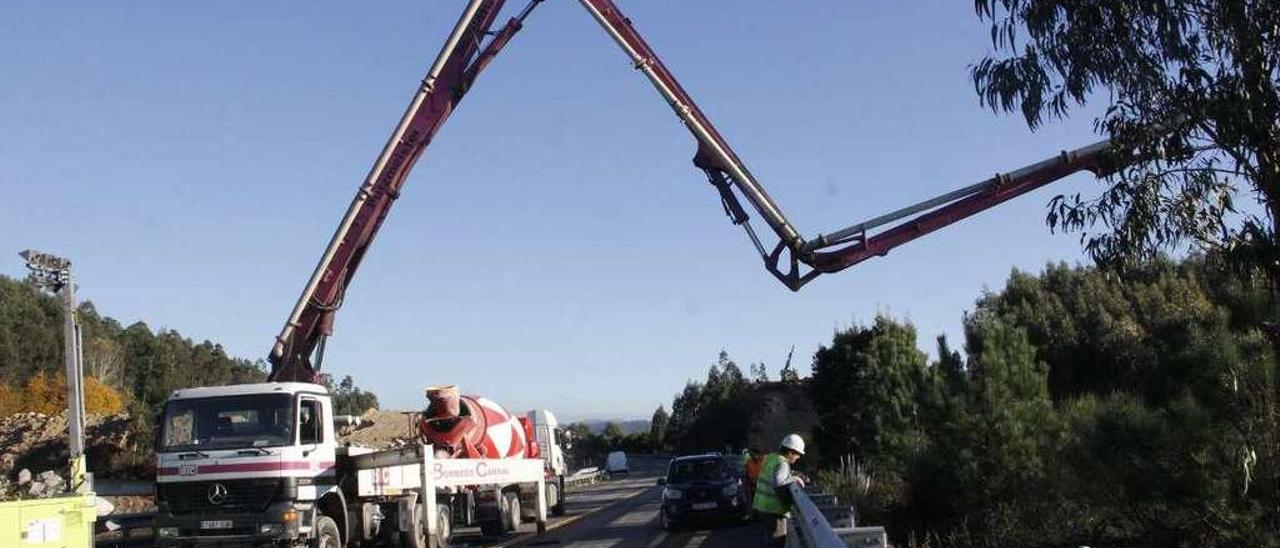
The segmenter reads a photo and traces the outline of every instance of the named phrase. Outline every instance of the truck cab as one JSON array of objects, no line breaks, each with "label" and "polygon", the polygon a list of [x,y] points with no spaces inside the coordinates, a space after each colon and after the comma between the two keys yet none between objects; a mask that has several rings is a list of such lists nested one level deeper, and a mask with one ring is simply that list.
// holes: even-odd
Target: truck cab
[{"label": "truck cab", "polygon": [[565,462],[563,432],[555,415],[547,409],[536,409],[528,412],[527,416],[532,425],[535,439],[539,448],[540,458],[546,463],[547,503],[553,515],[563,515],[565,508],[564,504],[566,492],[564,479],[567,474],[567,467]]},{"label": "truck cab", "polygon": [[157,427],[156,534],[162,546],[183,546],[232,542],[273,543],[311,538],[333,528],[345,537],[345,504],[337,484],[337,444],[331,398],[325,386],[310,383],[280,382],[176,390],[170,397]]}]

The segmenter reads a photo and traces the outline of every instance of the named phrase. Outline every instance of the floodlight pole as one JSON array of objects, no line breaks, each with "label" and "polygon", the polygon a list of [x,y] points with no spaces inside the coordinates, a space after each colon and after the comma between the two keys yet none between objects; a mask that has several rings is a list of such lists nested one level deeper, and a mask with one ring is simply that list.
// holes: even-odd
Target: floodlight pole
[{"label": "floodlight pole", "polygon": [[20,253],[31,272],[30,278],[36,285],[53,292],[61,299],[64,310],[64,353],[69,433],[70,473],[70,485],[79,493],[92,492],[92,479],[87,473],[87,465],[84,453],[84,419],[85,415],[81,339],[70,261],[50,254],[27,250]]}]

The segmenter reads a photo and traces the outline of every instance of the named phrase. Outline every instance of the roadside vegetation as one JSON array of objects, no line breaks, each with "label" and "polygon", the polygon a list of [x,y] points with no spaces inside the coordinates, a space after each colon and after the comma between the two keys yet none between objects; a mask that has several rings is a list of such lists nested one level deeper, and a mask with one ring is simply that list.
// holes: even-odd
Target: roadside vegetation
[{"label": "roadside vegetation", "polygon": [[[129,452],[144,460],[149,459],[155,416],[172,390],[197,386],[220,385],[264,381],[267,375],[265,361],[253,361],[229,356],[222,346],[207,340],[198,343],[172,329],[154,330],[141,321],[125,327],[113,318],[99,314],[91,302],[82,302],[77,313],[81,324],[87,413],[101,415],[127,415]],[[65,411],[66,401],[62,335],[62,309],[57,300],[22,281],[0,276],[0,417],[21,413],[56,415]],[[324,379],[334,394],[337,412],[357,415],[378,404],[376,396],[357,387],[350,375],[338,381]],[[108,478],[112,471],[98,468],[101,463],[90,463]],[[11,474],[17,470],[2,470]]]},{"label": "roadside vegetation", "polygon": [[747,379],[725,353],[711,367],[705,381],[690,381],[673,401],[669,418],[662,407],[655,416],[651,447],[685,453],[759,446],[768,451],[786,428],[806,433],[812,448],[800,466],[857,508],[859,524],[886,525],[895,544],[906,546],[1276,546],[1280,492],[1276,359],[1266,326],[1280,322],[1280,308],[1265,278],[1245,276],[1217,259],[1196,256],[1183,261],[1153,260],[1119,274],[1095,268],[1051,264],[1038,274],[1014,271],[1002,290],[983,293],[963,320],[963,353],[939,336],[935,358],[921,351],[916,329],[908,322],[885,316],[838,331],[812,358],[810,376],[788,382],[769,381],[766,373]]},{"label": "roadside vegetation", "polygon": [[1261,325],[1280,320],[1272,292],[1261,280],[1238,276],[1201,257],[1178,263],[1161,260],[1119,276],[1095,269],[1051,265],[1038,275],[1014,271],[1002,291],[984,294],[964,320],[964,357],[939,338],[937,361],[919,351],[911,324],[885,317],[840,332],[814,356],[810,390],[822,420],[814,443],[826,483],[857,504],[863,523],[885,523],[898,542],[919,545],[1276,546],[1278,474],[1276,357]]}]

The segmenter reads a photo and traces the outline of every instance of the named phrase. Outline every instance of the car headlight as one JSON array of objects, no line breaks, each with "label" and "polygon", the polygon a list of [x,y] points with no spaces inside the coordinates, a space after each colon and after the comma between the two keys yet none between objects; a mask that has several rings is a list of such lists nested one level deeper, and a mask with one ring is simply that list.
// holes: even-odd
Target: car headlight
[{"label": "car headlight", "polygon": [[724,487],[722,491],[723,495],[732,497],[737,495],[739,487],[737,483],[733,483]]},{"label": "car headlight", "polygon": [[179,529],[176,527],[162,527],[157,530],[157,535],[161,538],[175,538],[179,536]]},{"label": "car headlight", "polygon": [[664,488],[663,493],[663,498],[669,500],[677,500],[683,498],[683,492],[678,489],[668,488]]},{"label": "car headlight", "polygon": [[261,535],[276,535],[282,533],[284,529],[284,525],[280,523],[263,523],[259,525],[258,532]]}]

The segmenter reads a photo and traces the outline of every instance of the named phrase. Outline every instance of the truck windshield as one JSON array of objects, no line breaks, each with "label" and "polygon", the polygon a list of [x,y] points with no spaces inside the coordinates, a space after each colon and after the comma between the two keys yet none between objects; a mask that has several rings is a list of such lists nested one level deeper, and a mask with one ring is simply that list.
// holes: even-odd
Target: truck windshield
[{"label": "truck windshield", "polygon": [[165,451],[283,446],[291,444],[293,436],[293,397],[288,394],[253,394],[245,395],[172,400],[167,404],[163,421],[162,444]]}]

